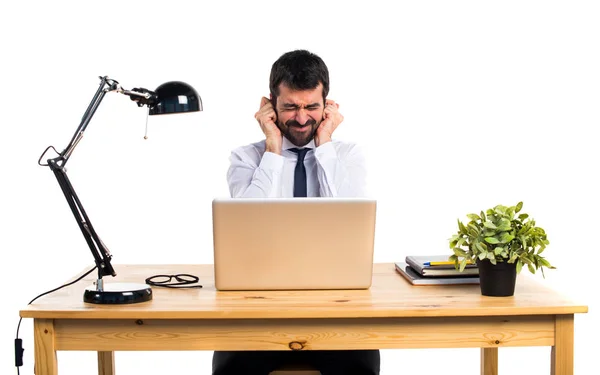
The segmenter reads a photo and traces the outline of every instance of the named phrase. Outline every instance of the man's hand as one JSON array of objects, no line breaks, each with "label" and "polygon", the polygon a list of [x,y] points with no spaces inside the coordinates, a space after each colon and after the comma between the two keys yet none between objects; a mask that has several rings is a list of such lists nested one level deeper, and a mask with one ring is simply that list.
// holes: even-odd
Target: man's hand
[{"label": "man's hand", "polygon": [[327,142],[331,141],[331,137],[334,131],[343,120],[344,118],[342,114],[338,110],[340,105],[336,103],[332,100],[328,99],[326,101],[326,106],[324,110],[323,119],[316,132],[314,139],[317,147]]},{"label": "man's hand", "polygon": [[260,108],[258,112],[256,112],[255,117],[266,137],[266,151],[275,153],[280,155],[282,148],[282,138],[281,133],[276,124],[277,116],[271,102],[268,98],[264,97],[261,100]]}]

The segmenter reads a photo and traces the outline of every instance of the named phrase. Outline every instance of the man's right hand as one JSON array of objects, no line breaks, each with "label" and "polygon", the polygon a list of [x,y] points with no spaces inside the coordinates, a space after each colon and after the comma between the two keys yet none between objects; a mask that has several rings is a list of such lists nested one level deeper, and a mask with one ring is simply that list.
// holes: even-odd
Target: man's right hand
[{"label": "man's right hand", "polygon": [[260,110],[256,112],[255,117],[266,137],[266,151],[275,153],[280,155],[282,148],[282,136],[280,131],[276,124],[277,116],[271,102],[268,98],[264,97],[261,100]]}]

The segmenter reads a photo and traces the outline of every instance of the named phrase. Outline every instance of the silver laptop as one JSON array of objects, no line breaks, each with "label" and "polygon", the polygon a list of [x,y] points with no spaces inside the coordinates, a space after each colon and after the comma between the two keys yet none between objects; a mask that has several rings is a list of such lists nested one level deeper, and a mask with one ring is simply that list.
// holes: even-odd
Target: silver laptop
[{"label": "silver laptop", "polygon": [[363,198],[274,198],[270,199],[248,198],[220,198],[212,200],[215,285],[218,290],[305,290],[328,289],[366,289],[371,286],[372,276],[376,211],[376,200]]}]

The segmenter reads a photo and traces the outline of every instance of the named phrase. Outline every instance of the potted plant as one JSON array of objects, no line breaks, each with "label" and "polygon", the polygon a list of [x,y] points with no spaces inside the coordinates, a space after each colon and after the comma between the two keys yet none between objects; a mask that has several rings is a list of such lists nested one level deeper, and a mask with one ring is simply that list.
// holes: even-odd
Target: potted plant
[{"label": "potted plant", "polygon": [[449,257],[449,261],[454,261],[455,267],[462,272],[468,262],[478,264],[481,290],[483,295],[492,296],[513,296],[517,275],[525,264],[531,273],[535,273],[537,269],[541,269],[543,275],[544,268],[555,269],[541,254],[549,243],[545,230],[537,225],[526,213],[519,213],[524,203],[520,202],[515,206],[506,206],[500,205],[479,214],[468,214],[469,222],[465,225],[458,219],[458,232],[450,238],[450,246],[454,254]]}]

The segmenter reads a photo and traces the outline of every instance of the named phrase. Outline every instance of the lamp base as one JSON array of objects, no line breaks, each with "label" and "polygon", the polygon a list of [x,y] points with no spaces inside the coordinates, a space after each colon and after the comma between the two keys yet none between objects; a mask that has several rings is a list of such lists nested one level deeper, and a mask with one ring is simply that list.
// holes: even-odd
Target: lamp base
[{"label": "lamp base", "polygon": [[96,286],[87,287],[84,293],[84,302],[96,304],[131,304],[144,302],[152,300],[152,290],[147,284],[123,283],[109,283],[104,284],[103,291],[99,291]]}]

